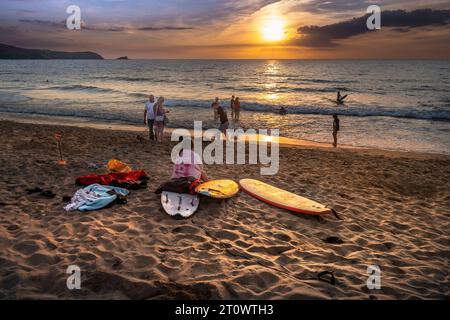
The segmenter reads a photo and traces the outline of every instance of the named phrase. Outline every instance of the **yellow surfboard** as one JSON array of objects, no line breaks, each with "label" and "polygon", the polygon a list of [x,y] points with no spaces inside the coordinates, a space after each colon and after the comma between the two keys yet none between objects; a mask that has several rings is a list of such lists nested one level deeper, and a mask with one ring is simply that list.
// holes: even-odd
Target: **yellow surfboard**
[{"label": "yellow surfboard", "polygon": [[324,205],[317,202],[278,188],[257,180],[251,179],[242,179],[239,183],[243,190],[252,196],[262,201],[277,207],[296,212],[313,215],[318,215],[332,213],[332,210]]},{"label": "yellow surfboard", "polygon": [[221,180],[214,180],[206,182],[196,187],[195,191],[200,194],[214,198],[221,199],[225,199],[230,198],[236,195],[239,191],[239,185],[232,180],[223,179]]}]

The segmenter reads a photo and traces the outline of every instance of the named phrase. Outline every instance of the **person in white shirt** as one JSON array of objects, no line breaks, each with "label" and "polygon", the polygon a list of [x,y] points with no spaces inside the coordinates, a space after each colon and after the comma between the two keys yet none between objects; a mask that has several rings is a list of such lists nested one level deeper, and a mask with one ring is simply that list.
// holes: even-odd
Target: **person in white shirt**
[{"label": "person in white shirt", "polygon": [[155,116],[154,113],[155,98],[154,95],[149,95],[149,100],[145,103],[144,118],[144,122],[149,128],[149,138],[151,141],[155,140],[154,127]]}]

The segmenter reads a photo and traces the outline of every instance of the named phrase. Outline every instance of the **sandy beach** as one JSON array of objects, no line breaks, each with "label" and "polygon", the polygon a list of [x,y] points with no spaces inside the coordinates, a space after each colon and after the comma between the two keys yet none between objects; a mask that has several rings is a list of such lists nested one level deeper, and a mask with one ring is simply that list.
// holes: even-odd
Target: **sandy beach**
[{"label": "sandy beach", "polygon": [[[450,257],[450,156],[395,152],[379,150],[339,149],[301,145],[280,148],[280,169],[278,175],[261,177],[258,165],[213,165],[205,167],[211,179],[226,178],[238,181],[243,178],[255,178],[336,208],[343,220],[328,215],[322,219],[292,213],[270,206],[243,193],[227,201],[202,198],[200,208],[192,219],[176,220],[164,213],[158,196],[153,193],[159,184],[170,178],[172,167],[170,160],[171,144],[158,145],[149,142],[145,131],[127,131],[18,123],[3,120],[0,124],[0,190],[0,299],[7,299],[284,299],[444,299],[450,296],[450,279],[448,265]],[[131,191],[127,204],[87,213],[63,211],[63,196],[72,196],[79,187],[75,185],[75,177],[92,173],[104,173],[106,168],[90,169],[89,163],[101,165],[113,158],[120,159],[135,169],[144,169],[150,177],[147,189]],[[82,273],[81,290],[68,290],[66,286],[68,265],[79,265]],[[369,265],[378,265],[381,270],[381,290],[369,290],[366,285]],[[67,167],[59,167],[56,163],[58,156],[54,135],[58,131],[63,133],[63,152],[68,162]],[[27,193],[26,189],[36,187],[51,191],[56,195],[53,199]],[[333,270],[336,280],[334,285],[318,280],[317,273]],[[339,237],[343,243],[333,244],[323,241],[330,236]]]}]

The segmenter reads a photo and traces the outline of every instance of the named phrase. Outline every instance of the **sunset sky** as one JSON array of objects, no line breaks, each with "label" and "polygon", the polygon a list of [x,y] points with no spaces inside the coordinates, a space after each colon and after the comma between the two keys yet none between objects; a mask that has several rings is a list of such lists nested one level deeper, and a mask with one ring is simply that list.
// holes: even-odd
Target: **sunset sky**
[{"label": "sunset sky", "polygon": [[[356,58],[450,58],[450,1],[446,0],[297,0],[166,0],[162,1],[92,0],[1,0],[0,5],[0,42],[21,47],[73,51],[94,51],[109,59],[125,55],[131,58],[268,58],[333,59]],[[369,32],[365,26],[367,7],[372,4],[378,4],[382,10],[382,30]],[[68,30],[65,25],[67,7],[74,4],[81,8],[82,30]]]}]

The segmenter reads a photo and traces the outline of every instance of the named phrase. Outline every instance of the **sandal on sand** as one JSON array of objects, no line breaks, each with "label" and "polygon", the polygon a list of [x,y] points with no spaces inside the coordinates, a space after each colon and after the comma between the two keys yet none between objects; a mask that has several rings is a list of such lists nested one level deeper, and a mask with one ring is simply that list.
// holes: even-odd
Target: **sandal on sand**
[{"label": "sandal on sand", "polygon": [[[332,285],[335,285],[335,280],[334,271],[324,271],[319,273],[318,274],[318,279],[321,281],[328,283]],[[326,277],[328,275],[331,277]]]},{"label": "sandal on sand", "polygon": [[36,187],[32,189],[29,188],[24,190],[29,194],[44,192],[43,191],[41,188],[37,187]]},{"label": "sandal on sand", "polygon": [[338,237],[334,236],[330,236],[323,240],[324,242],[332,244],[343,244],[344,242]]},{"label": "sandal on sand", "polygon": [[43,197],[48,198],[50,199],[55,197],[56,196],[52,191],[48,190],[44,191],[43,191],[39,194]]},{"label": "sandal on sand", "polygon": [[343,220],[338,214],[335,209],[331,209],[332,214],[339,220]]}]

